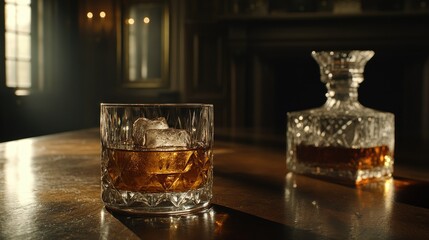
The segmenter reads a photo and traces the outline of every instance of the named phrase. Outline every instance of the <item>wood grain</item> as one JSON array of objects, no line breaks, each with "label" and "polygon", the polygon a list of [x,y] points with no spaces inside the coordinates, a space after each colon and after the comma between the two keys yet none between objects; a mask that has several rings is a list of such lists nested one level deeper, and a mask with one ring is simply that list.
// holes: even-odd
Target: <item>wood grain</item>
[{"label": "wood grain", "polygon": [[428,221],[429,217],[428,182],[400,177],[376,184],[362,186],[358,188],[287,173],[283,150],[271,148],[222,142],[215,143],[215,170],[213,207],[205,212],[197,214],[177,217],[129,217],[106,211],[100,198],[100,149],[98,129],[91,129],[0,143],[0,239],[140,239],[243,239],[256,238],[279,239],[292,238],[303,239],[403,239],[424,239],[429,237]]}]

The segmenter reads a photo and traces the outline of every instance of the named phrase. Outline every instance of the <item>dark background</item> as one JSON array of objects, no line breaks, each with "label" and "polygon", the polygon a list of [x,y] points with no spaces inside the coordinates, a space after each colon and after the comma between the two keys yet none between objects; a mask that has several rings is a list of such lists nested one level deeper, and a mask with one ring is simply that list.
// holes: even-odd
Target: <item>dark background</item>
[{"label": "dark background", "polygon": [[[0,105],[0,141],[4,141],[65,131],[95,127],[99,126],[99,103],[104,102],[196,102],[213,103],[215,107],[215,123],[217,140],[233,140],[285,147],[286,112],[321,106],[324,102],[326,89],[320,81],[318,65],[310,56],[311,50],[352,49],[370,49],[376,52],[365,68],[365,80],[359,89],[359,99],[365,106],[394,113],[396,118],[396,159],[398,163],[429,166],[429,160],[424,151],[429,144],[429,2],[424,0],[362,1],[361,11],[356,13],[334,13],[333,1],[289,0],[285,1],[273,0],[200,1],[196,0],[167,1],[170,13],[170,42],[169,85],[161,88],[133,88],[122,85],[121,16],[124,5],[134,1],[103,0],[43,0],[43,88],[26,96],[16,96],[14,89],[5,88],[4,63],[1,68]],[[95,17],[90,25],[85,15],[90,10],[96,17],[99,11],[106,11],[106,18],[102,21]],[[1,50],[4,55],[4,43]],[[4,33],[4,22],[1,27]]]}]

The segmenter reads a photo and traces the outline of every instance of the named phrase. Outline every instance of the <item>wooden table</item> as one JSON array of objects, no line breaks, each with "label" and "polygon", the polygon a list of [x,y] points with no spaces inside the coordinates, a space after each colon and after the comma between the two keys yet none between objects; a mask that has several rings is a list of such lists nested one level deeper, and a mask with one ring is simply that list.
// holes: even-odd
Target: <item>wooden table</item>
[{"label": "wooden table", "polygon": [[[415,172],[421,180],[413,180],[399,176],[387,181],[357,188],[292,174],[286,172],[284,150],[222,142],[215,142],[215,161],[214,197],[212,208],[202,213],[178,217],[131,217],[114,214],[105,209],[100,199],[100,149],[98,128],[7,142],[0,145],[0,239],[197,239],[382,239],[429,239],[429,183],[423,179],[428,176],[427,172]],[[397,173],[414,174],[397,167]]]}]

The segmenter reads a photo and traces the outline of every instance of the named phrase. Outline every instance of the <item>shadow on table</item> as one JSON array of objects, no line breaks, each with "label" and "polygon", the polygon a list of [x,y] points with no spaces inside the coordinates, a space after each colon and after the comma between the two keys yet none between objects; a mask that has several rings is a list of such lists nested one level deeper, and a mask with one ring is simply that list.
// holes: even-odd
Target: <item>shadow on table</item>
[{"label": "shadow on table", "polygon": [[429,209],[429,182],[415,180],[404,178],[395,177],[395,184],[394,182],[395,190],[395,201],[415,206]]},{"label": "shadow on table", "polygon": [[219,205],[214,205],[209,209],[201,213],[179,216],[174,216],[160,217],[156,216],[138,217],[130,217],[111,212],[113,216],[120,221],[138,236],[142,239],[239,239],[322,239],[324,238],[308,231],[293,228],[285,225],[260,218],[252,215]]}]

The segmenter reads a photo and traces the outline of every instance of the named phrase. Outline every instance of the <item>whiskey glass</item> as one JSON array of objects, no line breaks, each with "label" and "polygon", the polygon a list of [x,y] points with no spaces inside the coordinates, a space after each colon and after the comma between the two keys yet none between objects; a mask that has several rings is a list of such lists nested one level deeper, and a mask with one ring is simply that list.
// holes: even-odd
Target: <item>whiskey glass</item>
[{"label": "whiskey glass", "polygon": [[135,214],[152,214],[157,215],[164,214],[180,214],[194,212],[205,209],[209,206],[212,195],[213,173],[213,136],[214,132],[213,119],[213,105],[207,104],[118,104],[102,103],[100,117],[101,149],[101,181],[102,199],[107,209],[124,213]]}]

